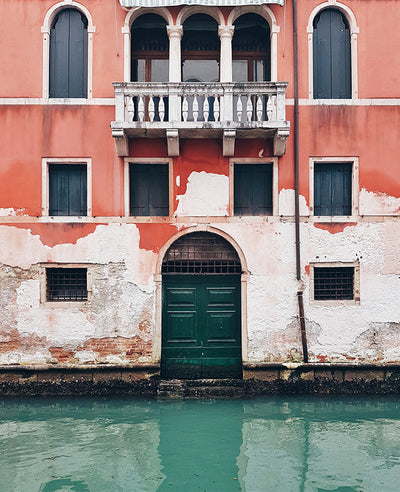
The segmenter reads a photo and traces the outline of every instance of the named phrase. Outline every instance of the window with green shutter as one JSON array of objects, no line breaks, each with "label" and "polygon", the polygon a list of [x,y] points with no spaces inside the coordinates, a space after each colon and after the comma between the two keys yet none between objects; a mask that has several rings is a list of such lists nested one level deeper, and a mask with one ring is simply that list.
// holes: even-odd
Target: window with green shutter
[{"label": "window with green shutter", "polygon": [[244,164],[234,164],[234,215],[272,215],[273,211],[273,165],[269,163],[257,164]]},{"label": "window with green shutter", "polygon": [[81,12],[73,8],[67,8],[62,10],[56,17],[51,27],[50,38],[49,92],[50,98],[86,98],[87,94],[88,46],[87,19]]},{"label": "window with green shutter", "polygon": [[87,164],[61,164],[55,163],[49,165],[49,216],[87,216]]},{"label": "window with green shutter", "polygon": [[347,216],[352,215],[352,163],[315,163],[314,172],[314,216]]},{"label": "window with green shutter", "polygon": [[152,164],[130,163],[129,172],[130,191],[129,195],[130,201],[130,216],[169,216],[169,173],[168,164]]}]

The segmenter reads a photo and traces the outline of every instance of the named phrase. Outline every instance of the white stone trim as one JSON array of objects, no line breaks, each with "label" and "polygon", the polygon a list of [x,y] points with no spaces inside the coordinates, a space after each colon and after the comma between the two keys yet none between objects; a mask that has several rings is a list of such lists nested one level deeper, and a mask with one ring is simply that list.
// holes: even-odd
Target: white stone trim
[{"label": "white stone trim", "polygon": [[75,106],[88,106],[92,105],[101,106],[115,106],[115,98],[94,98],[90,99],[78,98],[0,98],[0,105],[52,105]]},{"label": "white stone trim", "polygon": [[[70,105],[79,106],[115,106],[115,101],[114,97],[110,98],[94,98],[90,99],[74,98],[50,98],[10,97],[0,97],[0,105],[61,105],[66,106]],[[299,106],[400,106],[400,98],[366,98],[364,99],[299,99]],[[286,106],[294,106],[294,99],[286,99]]]},{"label": "white stone trim", "polygon": [[164,7],[137,7],[129,10],[125,18],[124,25],[121,29],[124,41],[124,82],[131,82],[131,26],[134,21],[141,16],[150,13],[154,13],[166,20],[168,26],[174,26],[173,18],[169,10]]},{"label": "white stone trim", "polygon": [[309,92],[308,96],[311,100],[313,97],[313,22],[316,15],[321,11],[327,8],[334,8],[340,11],[346,18],[349,24],[351,39],[351,71],[352,93],[352,99],[358,99],[358,66],[357,55],[358,57],[357,41],[359,30],[355,16],[351,9],[344,4],[335,0],[328,0],[313,9],[310,15],[307,26],[308,42],[308,56],[309,62],[308,66]]},{"label": "white stone trim", "polygon": [[[310,268],[309,287],[309,295],[310,305],[314,307],[319,306],[323,307],[327,306],[354,306],[360,304],[360,265],[359,261],[349,262],[320,262],[314,261],[309,263]],[[354,267],[353,288],[353,299],[343,300],[314,300],[314,267],[327,267],[331,268]]]},{"label": "white stone trim", "polygon": [[93,34],[96,30],[96,28],[93,24],[92,16],[87,8],[78,2],[71,0],[64,0],[52,6],[46,13],[41,31],[43,35],[43,56],[42,79],[42,98],[46,100],[49,99],[49,71],[50,33],[51,25],[56,15],[62,10],[66,8],[75,8],[80,11],[85,15],[88,22],[87,32],[88,34],[88,42],[87,47],[88,51],[87,64],[88,65],[87,82],[88,99],[92,99],[93,93]]},{"label": "white stone trim", "polygon": [[152,356],[154,361],[159,361],[161,357],[162,321],[162,261],[169,247],[179,238],[184,235],[194,232],[205,231],[219,235],[228,241],[236,251],[240,260],[242,269],[241,282],[241,325],[242,363],[247,362],[248,358],[247,312],[247,286],[249,274],[245,256],[241,248],[235,240],[227,233],[208,224],[202,224],[183,229],[170,238],[161,248],[157,258],[154,280],[156,285],[155,302],[156,315],[155,316],[155,328],[153,340],[153,349]]},{"label": "white stone trim", "polygon": [[[299,105],[302,106],[400,106],[400,98],[372,98],[370,99],[299,99]],[[286,106],[294,106],[294,99],[286,99]]]},{"label": "white stone trim", "polygon": [[280,31],[280,28],[277,24],[276,17],[270,8],[266,5],[259,6],[253,5],[247,5],[245,6],[237,7],[232,10],[228,17],[227,24],[229,25],[233,25],[236,19],[242,15],[248,13],[254,13],[259,15],[267,21],[270,27],[271,39],[271,82],[278,82],[278,63],[277,36]]},{"label": "white stone trim", "polygon": [[[239,218],[239,216],[234,216],[234,164],[272,164],[273,168],[272,197],[273,199],[273,211],[272,216],[279,216],[279,178],[278,173],[279,168],[278,164],[279,160],[278,157],[271,157],[267,158],[231,158],[229,161],[229,216]],[[246,219],[251,219],[252,216],[246,216]]]},{"label": "white stone trim", "polygon": [[[341,222],[358,222],[359,218],[359,195],[360,191],[359,186],[359,157],[310,157],[309,162],[309,211],[310,217],[313,217],[314,222],[321,222],[326,223],[330,222],[334,223]],[[352,164],[352,216],[314,216],[314,170],[316,162],[317,164],[344,163]]]},{"label": "white stone trim", "polygon": [[192,6],[186,6],[181,9],[177,16],[176,25],[183,25],[186,20],[192,15],[201,13],[213,18],[214,18],[218,25],[224,25],[225,23],[224,16],[221,10],[217,7],[210,7],[202,5],[194,5]]},{"label": "white stone trim", "polygon": [[[92,158],[59,158],[56,157],[52,158],[42,158],[42,217],[50,217],[49,214],[49,164],[86,164],[87,168],[87,217],[92,217]],[[62,222],[66,221],[71,223],[71,218],[57,216],[56,219],[62,219],[56,221]],[[74,217],[74,220],[80,221],[87,218]]]},{"label": "white stone trim", "polygon": [[[129,163],[144,164],[164,164],[168,165],[168,175],[169,197],[169,217],[173,216],[173,200],[174,196],[173,175],[173,158],[136,158],[125,157],[124,160],[124,217],[130,217],[130,202],[129,198],[130,194],[129,177]],[[147,216],[144,218],[148,219],[155,216]]]}]

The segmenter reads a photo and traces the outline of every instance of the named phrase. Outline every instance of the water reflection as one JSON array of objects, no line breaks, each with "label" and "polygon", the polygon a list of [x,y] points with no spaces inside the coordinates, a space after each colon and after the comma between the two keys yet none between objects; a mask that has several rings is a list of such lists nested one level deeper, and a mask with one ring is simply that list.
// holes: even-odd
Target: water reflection
[{"label": "water reflection", "polygon": [[76,400],[6,401],[0,404],[0,492],[37,491],[91,491],[238,491],[395,491],[399,490],[400,472],[400,400],[300,399],[270,398],[250,400],[197,400],[181,401],[109,400]]}]

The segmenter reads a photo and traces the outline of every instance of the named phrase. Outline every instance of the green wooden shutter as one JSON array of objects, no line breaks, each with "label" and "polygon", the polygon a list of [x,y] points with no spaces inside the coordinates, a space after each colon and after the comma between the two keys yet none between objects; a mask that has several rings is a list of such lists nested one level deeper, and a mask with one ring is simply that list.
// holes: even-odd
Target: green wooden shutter
[{"label": "green wooden shutter", "polygon": [[313,72],[314,98],[351,98],[351,55],[350,32],[347,22],[342,13],[334,9],[326,9],[317,15],[314,21],[313,40]]},{"label": "green wooden shutter", "polygon": [[84,164],[49,164],[49,216],[87,216],[87,166]]},{"label": "green wooden shutter", "polygon": [[234,215],[271,215],[273,207],[272,184],[272,164],[235,164],[234,169]]},{"label": "green wooden shutter", "polygon": [[77,9],[63,9],[56,18],[51,28],[50,34],[49,83],[49,93],[50,97],[66,98],[87,98],[87,20]]},{"label": "green wooden shutter", "polygon": [[323,163],[315,165],[314,174],[314,215],[319,216],[346,215],[351,215],[352,211],[352,163]]},{"label": "green wooden shutter", "polygon": [[130,215],[135,216],[169,216],[169,195],[168,172],[168,164],[134,164],[130,163]]}]

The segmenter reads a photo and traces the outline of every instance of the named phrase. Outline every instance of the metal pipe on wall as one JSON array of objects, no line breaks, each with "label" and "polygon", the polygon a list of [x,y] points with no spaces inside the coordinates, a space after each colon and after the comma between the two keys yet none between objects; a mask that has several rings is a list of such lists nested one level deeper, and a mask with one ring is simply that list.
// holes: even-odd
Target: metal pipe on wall
[{"label": "metal pipe on wall", "polygon": [[[295,238],[296,260],[296,276],[298,283],[301,279],[300,230],[299,195],[299,114],[298,91],[298,48],[297,25],[297,0],[293,0],[293,49],[294,71],[294,169],[295,191]],[[302,290],[298,290],[297,295],[298,300],[299,316],[303,353],[303,361],[308,363],[308,352],[304,313],[303,298],[303,294]]]}]

